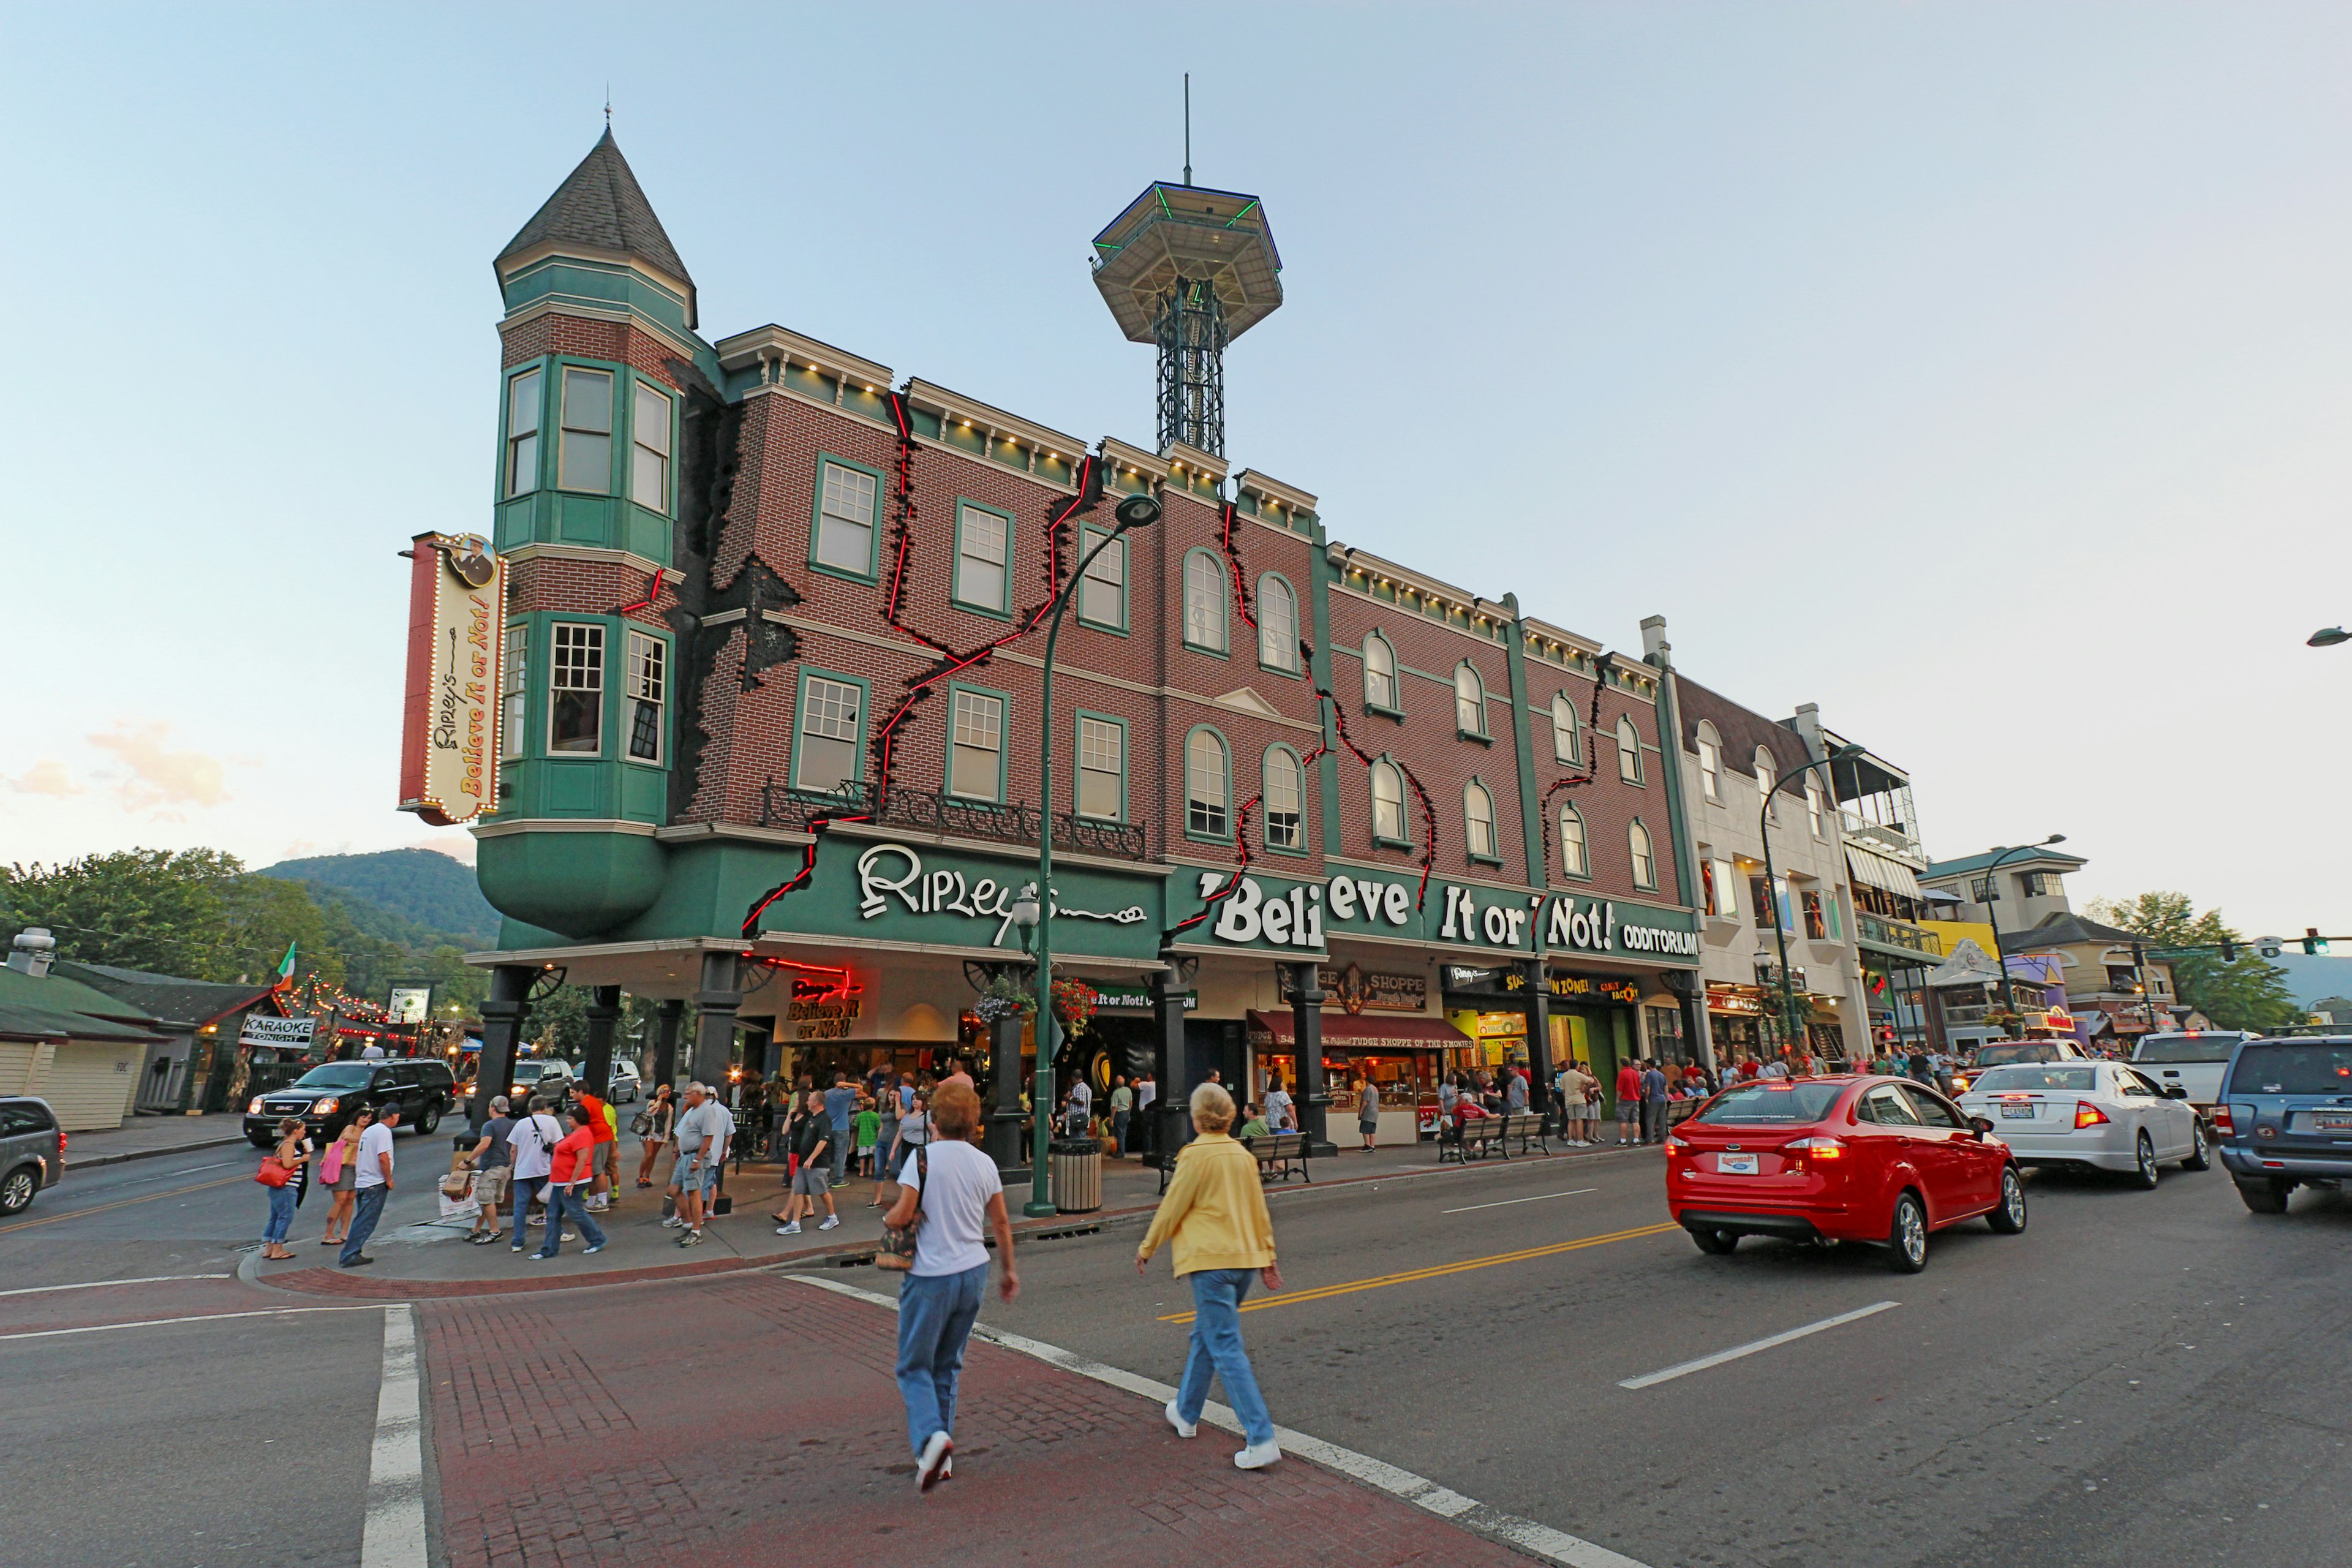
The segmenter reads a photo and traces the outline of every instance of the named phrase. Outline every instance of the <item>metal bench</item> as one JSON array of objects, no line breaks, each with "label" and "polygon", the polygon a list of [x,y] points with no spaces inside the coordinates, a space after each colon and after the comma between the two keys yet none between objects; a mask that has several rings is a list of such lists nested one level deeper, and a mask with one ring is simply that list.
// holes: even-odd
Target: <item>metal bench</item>
[{"label": "metal bench", "polygon": [[1293,1174],[1312,1183],[1308,1171],[1307,1141],[1302,1133],[1286,1131],[1241,1140],[1256,1160],[1262,1182],[1289,1179]]},{"label": "metal bench", "polygon": [[1544,1117],[1540,1113],[1528,1111],[1509,1114],[1501,1118],[1497,1141],[1507,1159],[1512,1142],[1516,1140],[1519,1152],[1526,1153],[1531,1142],[1545,1154],[1550,1155]]},{"label": "metal bench", "polygon": [[1466,1118],[1458,1123],[1442,1127],[1440,1131],[1438,1158],[1441,1164],[1450,1159],[1462,1163],[1500,1149],[1507,1159],[1507,1151],[1503,1144],[1503,1132],[1506,1118],[1489,1117]]}]

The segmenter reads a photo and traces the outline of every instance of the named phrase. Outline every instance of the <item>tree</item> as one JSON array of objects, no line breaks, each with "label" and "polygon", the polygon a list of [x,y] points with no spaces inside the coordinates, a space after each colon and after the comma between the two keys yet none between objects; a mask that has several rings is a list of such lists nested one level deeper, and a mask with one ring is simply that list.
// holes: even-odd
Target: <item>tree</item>
[{"label": "tree", "polygon": [[[2091,918],[2138,935],[2152,950],[2192,950],[2161,960],[2170,966],[2179,1000],[2209,1016],[2218,1027],[2267,1031],[2299,1022],[2304,1015],[2293,998],[2285,971],[2261,959],[2245,947],[2245,939],[2224,921],[2218,909],[2197,913],[2187,894],[2151,890],[2126,900],[2096,900],[2088,908]],[[2225,962],[2216,949],[2226,942],[2240,949],[2234,962]]]},{"label": "tree", "polygon": [[15,864],[0,874],[0,897],[11,927],[45,926],[58,936],[60,955],[79,961],[211,981],[230,981],[236,976],[230,914],[222,889],[243,870],[236,858],[213,850],[161,851],[136,848],[47,866]]}]

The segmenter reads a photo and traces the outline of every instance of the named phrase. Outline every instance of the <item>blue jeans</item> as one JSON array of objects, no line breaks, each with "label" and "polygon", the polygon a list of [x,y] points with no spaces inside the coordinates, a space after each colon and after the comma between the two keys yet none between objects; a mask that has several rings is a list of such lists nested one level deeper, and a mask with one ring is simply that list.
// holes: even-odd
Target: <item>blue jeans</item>
[{"label": "blue jeans", "polygon": [[385,1185],[378,1184],[356,1190],[355,1207],[344,1245],[339,1255],[339,1262],[349,1264],[363,1254],[364,1246],[379,1222],[389,1191]]},{"label": "blue jeans", "polygon": [[952,1432],[957,1386],[968,1337],[976,1319],[990,1268],[983,1263],[959,1273],[935,1276],[905,1275],[899,1293],[898,1343],[896,1377],[906,1405],[912,1448],[919,1458],[934,1432]]},{"label": "blue jeans", "polygon": [[851,1131],[847,1126],[834,1126],[829,1131],[832,1185],[838,1186],[845,1184]]},{"label": "blue jeans", "polygon": [[292,1183],[268,1190],[268,1220],[262,1238],[265,1245],[284,1243],[289,1231],[296,1209],[296,1190]]},{"label": "blue jeans", "polygon": [[529,1178],[515,1177],[511,1182],[513,1213],[512,1248],[520,1250],[526,1243],[528,1217],[532,1200],[548,1181],[545,1176]]},{"label": "blue jeans", "polygon": [[606,1236],[585,1208],[586,1196],[567,1184],[550,1188],[547,1208],[546,1237],[539,1256],[551,1258],[559,1254],[563,1225],[567,1218],[578,1226],[581,1235],[593,1248],[605,1246]]},{"label": "blue jeans", "polygon": [[1178,1413],[1186,1423],[1197,1422],[1205,1403],[1213,1372],[1222,1380],[1231,1405],[1242,1423],[1246,1442],[1254,1447],[1274,1440],[1274,1426],[1246,1355],[1238,1328],[1238,1310],[1258,1271],[1255,1269],[1199,1270],[1188,1276],[1196,1306],[1189,1352],[1176,1403]]}]

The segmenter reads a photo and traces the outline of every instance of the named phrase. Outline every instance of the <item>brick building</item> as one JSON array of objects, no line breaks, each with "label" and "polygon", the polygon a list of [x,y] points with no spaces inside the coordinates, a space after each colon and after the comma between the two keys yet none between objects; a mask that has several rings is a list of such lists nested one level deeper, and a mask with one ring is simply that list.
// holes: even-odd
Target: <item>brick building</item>
[{"label": "brick building", "polygon": [[[1150,1064],[1173,1094],[1219,1068],[1229,1084],[1361,1073],[1387,1089],[1383,1136],[1409,1136],[1438,1071],[1572,1052],[1607,1074],[1622,1057],[1696,1041],[1697,932],[1664,644],[1632,658],[1520,608],[1333,541],[1312,491],[1224,459],[1220,358],[1212,415],[1152,447],[1072,435],[776,325],[703,337],[692,282],[609,132],[496,259],[506,310],[492,542],[509,565],[498,812],[477,827],[482,889],[505,916],[488,1021],[493,1079],[540,973],[601,988],[591,1030],[608,1049],[617,992],[699,1002],[701,1034],[656,1071],[929,1066],[957,1052],[985,1070],[1028,1036],[973,1017],[974,987],[1021,957],[1012,902],[1036,873],[1045,610],[1081,567],[1055,653],[1051,794],[1055,971],[1092,980],[1105,1003],[1062,1062],[1097,1079]],[[1097,245],[1135,272],[1143,244],[1273,243],[1255,200],[1155,184]],[[1119,500],[1155,497],[1160,519],[1106,543]],[[1163,424],[1201,384],[1163,352]],[[1244,324],[1280,302],[1246,277],[1226,310]]]}]

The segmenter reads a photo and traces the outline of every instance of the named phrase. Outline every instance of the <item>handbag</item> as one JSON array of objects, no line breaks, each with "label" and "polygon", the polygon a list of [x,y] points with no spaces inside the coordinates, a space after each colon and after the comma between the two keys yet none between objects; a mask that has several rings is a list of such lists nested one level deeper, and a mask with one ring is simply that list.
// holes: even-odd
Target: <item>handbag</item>
[{"label": "handbag", "polygon": [[293,1180],[293,1173],[273,1154],[265,1158],[253,1178],[257,1182],[272,1189],[282,1188]]},{"label": "handbag", "polygon": [[641,1110],[633,1116],[631,1126],[632,1134],[643,1139],[652,1131],[653,1121],[649,1111]]},{"label": "handbag", "polygon": [[923,1220],[921,1209],[921,1188],[928,1186],[927,1145],[917,1144],[916,1155],[919,1178],[916,1210],[905,1226],[892,1226],[886,1222],[874,1260],[875,1267],[885,1271],[905,1271],[911,1268],[917,1247],[917,1232]]},{"label": "handbag", "polygon": [[331,1142],[320,1168],[320,1178],[321,1182],[331,1187],[339,1180],[342,1172],[342,1143],[339,1139]]}]

